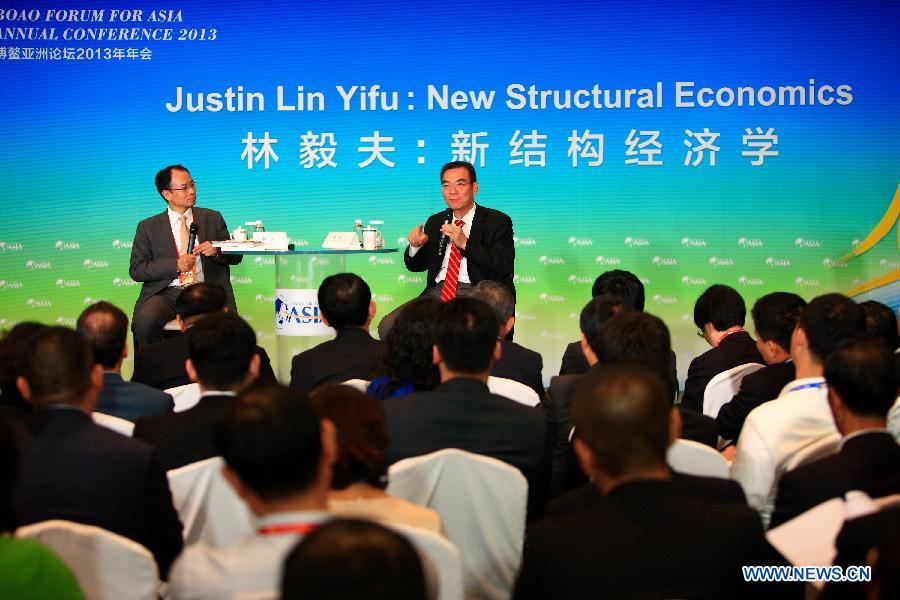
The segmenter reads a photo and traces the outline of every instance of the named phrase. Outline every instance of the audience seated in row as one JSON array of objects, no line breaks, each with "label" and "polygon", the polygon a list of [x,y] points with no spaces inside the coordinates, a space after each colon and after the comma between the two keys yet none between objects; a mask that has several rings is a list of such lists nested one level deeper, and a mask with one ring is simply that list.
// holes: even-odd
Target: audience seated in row
[{"label": "audience seated in row", "polygon": [[369,328],[376,311],[376,305],[371,299],[371,292],[367,283],[357,275],[350,273],[343,273],[325,277],[318,290],[318,298],[320,315],[324,323],[336,331],[336,338],[321,344],[292,357],[290,386],[306,394],[321,385],[341,382],[353,379],[370,379],[380,363],[385,344],[370,335]]}]

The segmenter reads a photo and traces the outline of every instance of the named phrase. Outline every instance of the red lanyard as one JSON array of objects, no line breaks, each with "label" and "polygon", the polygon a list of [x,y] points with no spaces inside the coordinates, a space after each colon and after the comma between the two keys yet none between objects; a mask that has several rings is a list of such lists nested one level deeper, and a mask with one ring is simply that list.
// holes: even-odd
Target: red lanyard
[{"label": "red lanyard", "polygon": [[298,533],[306,535],[321,526],[319,523],[290,523],[286,524],[282,524],[262,527],[257,530],[260,535],[268,535],[290,533]]},{"label": "red lanyard", "polygon": [[719,345],[729,336],[733,334],[747,331],[743,328],[739,328],[732,331],[728,332],[724,334],[719,338],[717,346],[718,345]]}]

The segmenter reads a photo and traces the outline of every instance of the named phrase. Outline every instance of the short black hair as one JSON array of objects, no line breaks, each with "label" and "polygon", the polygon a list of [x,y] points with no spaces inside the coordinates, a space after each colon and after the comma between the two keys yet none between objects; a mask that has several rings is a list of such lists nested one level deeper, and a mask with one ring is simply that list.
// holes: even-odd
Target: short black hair
[{"label": "short black hair", "polygon": [[621,364],[604,367],[589,374],[573,400],[572,417],[578,436],[590,447],[597,462],[604,472],[614,477],[640,472],[646,469],[665,465],[669,438],[669,416],[670,404],[667,397],[668,390],[662,379],[650,370],[638,365]]},{"label": "short black hair", "polygon": [[592,296],[596,297],[603,294],[608,294],[622,298],[630,309],[643,312],[645,304],[645,289],[643,284],[637,276],[626,270],[614,269],[603,273],[597,277],[592,287]]},{"label": "short black hair", "polygon": [[499,321],[493,309],[482,301],[469,297],[457,297],[441,307],[438,320],[436,342],[444,361],[449,369],[460,373],[475,374],[486,372],[490,368],[495,346],[498,340]]},{"label": "short black hair", "polygon": [[702,329],[706,323],[711,323],[716,330],[724,331],[731,327],[743,326],[745,322],[746,312],[745,302],[739,293],[732,287],[721,284],[717,284],[709,287],[699,296],[694,306],[694,322],[697,327]]},{"label": "short black hair", "polygon": [[827,383],[840,397],[844,404],[856,415],[885,418],[897,398],[898,380],[894,365],[894,353],[882,340],[870,335],[864,335],[843,342],[836,351],[829,356],[824,365],[824,372]]},{"label": "short black hair", "polygon": [[865,331],[865,314],[863,308],[847,296],[835,292],[816,297],[808,303],[801,313],[798,324],[806,333],[810,352],[819,363],[824,364],[828,358],[839,346],[842,341],[855,337]]},{"label": "short black hair", "polygon": [[321,441],[320,418],[307,397],[297,390],[279,385],[251,387],[226,407],[214,422],[213,433],[214,446],[225,462],[238,476],[240,480],[264,500],[284,499],[308,490],[316,481],[322,449]]},{"label": "short black hair", "polygon": [[751,313],[758,338],[763,341],[773,341],[786,352],[790,353],[791,337],[806,301],[797,294],[786,292],[773,292],[759,298],[754,304]]},{"label": "short black hair", "polygon": [[515,299],[509,288],[498,282],[491,280],[483,280],[475,286],[471,296],[484,302],[493,308],[497,314],[499,320],[502,326],[515,314]]},{"label": "short black hair", "polygon": [[227,305],[227,295],[224,288],[220,285],[204,282],[199,282],[189,286],[178,295],[175,301],[175,311],[184,320],[197,315],[203,315],[223,311]]},{"label": "short black hair", "polygon": [[619,296],[608,294],[604,294],[595,297],[585,305],[580,314],[579,321],[580,328],[593,352],[599,356],[600,352],[599,332],[602,325],[615,315],[629,309],[626,300]]},{"label": "short black hair", "polygon": [[219,390],[232,390],[241,385],[246,378],[250,363],[256,351],[256,336],[251,327],[239,316],[225,312],[207,315],[185,333],[188,337],[188,353],[196,371],[198,380],[205,388]]},{"label": "short black hair", "polygon": [[172,172],[173,170],[177,170],[185,172],[189,172],[187,168],[179,164],[166,166],[158,172],[155,177],[155,186],[161,197],[163,191],[169,189],[171,184]]},{"label": "short black hair", "polygon": [[31,337],[48,326],[40,323],[27,321],[17,324],[7,331],[0,342],[0,402],[3,406],[15,409],[23,413],[30,413],[33,409],[32,405],[22,397],[16,382],[18,376],[22,374],[24,358],[24,348]]},{"label": "short black hair", "polygon": [[348,326],[359,327],[364,326],[368,318],[368,312],[371,301],[371,291],[367,283],[358,275],[351,273],[342,273],[325,277],[318,289],[318,296],[319,308],[331,327],[338,330]]},{"label": "short black hair", "polygon": [[114,367],[120,360],[127,342],[128,324],[128,316],[120,309],[107,301],[101,301],[91,305],[82,312],[76,323],[76,331],[91,343],[95,361],[107,369]]},{"label": "short black hair", "polygon": [[343,600],[347,598],[358,600],[423,600],[427,597],[424,573],[418,553],[405,537],[383,526],[371,521],[352,519],[339,519],[322,526],[303,538],[287,556],[283,568],[281,596],[284,600]]},{"label": "short black hair", "polygon": [[891,308],[884,304],[873,300],[870,300],[859,303],[865,312],[866,326],[867,332],[879,337],[894,351],[900,344],[900,334],[898,334],[898,322],[896,314]]},{"label": "short black hair", "polygon": [[383,489],[387,486],[388,461],[385,454],[388,441],[384,412],[380,402],[374,398],[352,387],[338,384],[333,384],[319,388],[310,395],[311,402],[321,416],[333,422],[337,431],[338,456],[333,469],[332,489],[341,490],[354,483],[362,482]]},{"label": "short black hair", "polygon": [[443,181],[444,174],[447,170],[459,168],[465,168],[470,176],[470,183],[475,183],[477,180],[476,171],[474,165],[466,161],[452,161],[443,165],[440,171],[440,180]]},{"label": "short black hair", "polygon": [[22,374],[28,382],[32,395],[32,402],[36,405],[54,403],[79,404],[91,384],[91,372],[95,363],[90,344],[73,330],[65,327],[47,327],[32,336],[25,345]]},{"label": "short black hair", "polygon": [[662,320],[655,316],[644,312],[631,311],[613,316],[598,331],[598,343],[599,347],[598,360],[602,366],[623,363],[640,365],[652,371],[666,384],[670,403],[674,403],[677,390],[677,382],[672,380],[671,374],[672,362],[671,339],[668,328]]},{"label": "short black hair", "polygon": [[437,322],[442,302],[435,296],[421,296],[404,305],[385,337],[385,350],[382,355],[379,374],[386,375],[391,379],[379,392],[379,399],[387,398],[402,385],[411,383],[415,391],[426,391],[434,389],[440,382],[439,368],[433,364],[433,347],[436,343]]}]

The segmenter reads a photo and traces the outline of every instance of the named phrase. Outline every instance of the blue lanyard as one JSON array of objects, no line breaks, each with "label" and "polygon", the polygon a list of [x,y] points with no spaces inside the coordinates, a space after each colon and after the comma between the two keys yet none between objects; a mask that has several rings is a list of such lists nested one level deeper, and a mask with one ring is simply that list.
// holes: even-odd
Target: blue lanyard
[{"label": "blue lanyard", "polygon": [[792,388],[786,393],[791,393],[805,389],[820,388],[826,386],[826,381],[821,381],[819,382],[814,382],[803,384]]}]

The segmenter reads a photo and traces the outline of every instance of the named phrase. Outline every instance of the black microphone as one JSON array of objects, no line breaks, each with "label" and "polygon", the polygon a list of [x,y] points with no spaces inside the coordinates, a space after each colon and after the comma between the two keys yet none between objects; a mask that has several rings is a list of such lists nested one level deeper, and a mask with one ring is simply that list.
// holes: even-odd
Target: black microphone
[{"label": "black microphone", "polygon": [[[439,245],[438,256],[442,256],[445,251],[448,239],[449,239],[447,235],[442,232],[441,231],[441,235]],[[445,225],[452,223],[453,211],[449,207],[445,212],[445,215],[443,223]]]},{"label": "black microphone", "polygon": [[197,239],[197,226],[196,222],[192,222],[189,228],[189,239],[187,249],[187,253],[192,253]]}]

